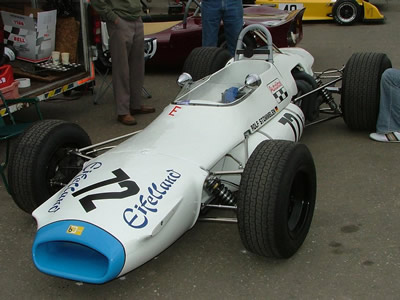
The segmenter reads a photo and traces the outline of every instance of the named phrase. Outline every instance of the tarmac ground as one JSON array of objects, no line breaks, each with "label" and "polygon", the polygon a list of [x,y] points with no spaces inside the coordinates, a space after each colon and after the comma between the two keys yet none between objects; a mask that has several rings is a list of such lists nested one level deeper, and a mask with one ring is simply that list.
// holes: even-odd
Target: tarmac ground
[{"label": "tarmac ground", "polygon": [[[1,184],[0,193],[0,299],[222,299],[399,299],[400,291],[400,221],[398,211],[400,207],[400,171],[398,167],[400,145],[379,143],[369,140],[367,132],[349,130],[341,117],[330,121],[306,128],[301,141],[310,148],[316,165],[318,182],[316,207],[310,231],[302,247],[294,256],[286,260],[267,259],[246,251],[240,240],[237,225],[199,222],[164,252],[142,266],[120,278],[102,285],[91,285],[49,276],[39,272],[32,263],[31,248],[36,230],[36,224],[32,217],[19,209]],[[354,52],[386,52],[395,66],[400,67],[400,1],[375,1],[380,10],[386,17],[385,24],[371,24],[361,23],[351,26],[339,26],[332,22],[313,22],[304,24],[304,37],[299,46],[309,51],[315,58],[314,71],[320,71],[330,68],[340,68]],[[93,97],[90,93],[76,99],[50,101],[40,105],[45,119],[62,119],[80,124],[90,135],[94,143],[140,129],[150,123],[175,96],[179,89],[175,83],[180,70],[153,70],[146,72],[145,87],[153,96],[145,102],[157,108],[156,114],[137,116],[138,125],[130,127],[117,123],[112,93],[109,89],[97,105],[93,105]],[[161,7],[168,1],[154,0],[148,6]],[[30,110],[20,113],[30,115]]]}]

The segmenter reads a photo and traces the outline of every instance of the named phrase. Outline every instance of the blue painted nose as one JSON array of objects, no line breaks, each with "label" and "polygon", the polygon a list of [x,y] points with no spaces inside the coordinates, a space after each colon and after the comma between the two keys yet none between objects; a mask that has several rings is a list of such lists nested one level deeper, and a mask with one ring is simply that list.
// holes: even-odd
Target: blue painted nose
[{"label": "blue painted nose", "polygon": [[125,253],[124,248],[120,242],[112,235],[98,227],[89,223],[79,221],[69,220],[67,221],[59,221],[45,226],[39,229],[35,238],[32,250],[33,260],[36,267],[42,272],[47,274],[72,280],[98,284],[102,284],[115,278],[120,274],[125,262]]}]

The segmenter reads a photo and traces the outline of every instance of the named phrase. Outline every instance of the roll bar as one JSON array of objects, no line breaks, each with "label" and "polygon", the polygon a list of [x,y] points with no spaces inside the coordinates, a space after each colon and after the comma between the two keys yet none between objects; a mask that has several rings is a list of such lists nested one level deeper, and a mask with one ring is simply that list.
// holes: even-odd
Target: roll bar
[{"label": "roll bar", "polygon": [[239,60],[239,55],[245,53],[243,45],[243,39],[246,34],[251,31],[255,31],[257,30],[262,32],[265,36],[267,40],[267,49],[257,49],[253,50],[252,54],[268,54],[268,58],[267,60],[272,63],[273,63],[273,45],[272,36],[268,29],[264,26],[260,24],[252,24],[242,29],[241,33],[239,35],[236,47],[234,60],[236,61]]}]

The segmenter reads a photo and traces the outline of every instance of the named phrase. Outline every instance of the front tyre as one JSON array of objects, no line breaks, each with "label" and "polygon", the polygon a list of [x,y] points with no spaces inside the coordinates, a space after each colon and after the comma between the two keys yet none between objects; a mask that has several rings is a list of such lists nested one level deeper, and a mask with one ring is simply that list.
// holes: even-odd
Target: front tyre
[{"label": "front tyre", "polygon": [[239,231],[243,243],[248,250],[263,256],[281,258],[287,258],[293,255],[303,243],[309,230],[312,220],[316,197],[316,173],[312,155],[304,144],[297,144],[289,141],[270,140],[259,144],[250,157],[243,172],[238,195],[237,212]]},{"label": "front tyre", "polygon": [[362,7],[354,0],[340,0],[336,1],[332,9],[332,14],[334,19],[338,24],[343,25],[351,25],[360,20],[362,13]]},{"label": "front tyre", "polygon": [[30,213],[70,181],[81,169],[85,160],[71,153],[71,150],[84,147],[91,145],[90,139],[86,132],[78,125],[59,120],[44,120],[35,123],[17,139],[11,155],[8,170],[8,177],[12,198],[19,207],[26,212]]}]

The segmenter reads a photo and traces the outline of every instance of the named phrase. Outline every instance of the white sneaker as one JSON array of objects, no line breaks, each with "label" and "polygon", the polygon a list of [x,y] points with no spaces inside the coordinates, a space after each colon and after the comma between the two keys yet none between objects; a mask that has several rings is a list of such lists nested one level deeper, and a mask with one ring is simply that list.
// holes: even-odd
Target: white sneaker
[{"label": "white sneaker", "polygon": [[390,132],[385,134],[377,133],[371,133],[369,136],[371,139],[380,142],[400,142],[400,132],[394,131],[396,132]]}]

